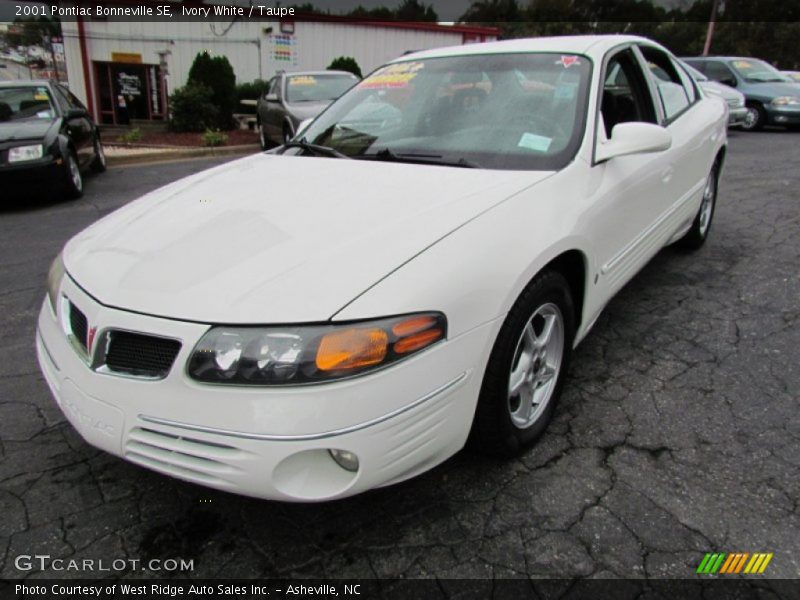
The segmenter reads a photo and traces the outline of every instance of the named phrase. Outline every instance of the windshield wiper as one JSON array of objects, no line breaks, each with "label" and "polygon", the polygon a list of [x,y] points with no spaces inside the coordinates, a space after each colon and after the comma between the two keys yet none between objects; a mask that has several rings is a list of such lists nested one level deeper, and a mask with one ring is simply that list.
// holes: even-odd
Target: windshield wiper
[{"label": "windshield wiper", "polygon": [[278,154],[282,154],[287,150],[293,148],[299,148],[305,151],[318,156],[323,156],[335,158],[342,158],[349,159],[350,157],[331,147],[309,143],[304,137],[298,140],[286,142],[279,149]]},{"label": "windshield wiper", "polygon": [[441,155],[420,153],[398,153],[394,152],[388,148],[384,148],[372,154],[361,154],[354,157],[355,158],[367,160],[377,160],[391,162],[400,162],[460,167],[465,168],[481,168],[480,164],[468,160],[462,157],[457,159],[448,159]]}]

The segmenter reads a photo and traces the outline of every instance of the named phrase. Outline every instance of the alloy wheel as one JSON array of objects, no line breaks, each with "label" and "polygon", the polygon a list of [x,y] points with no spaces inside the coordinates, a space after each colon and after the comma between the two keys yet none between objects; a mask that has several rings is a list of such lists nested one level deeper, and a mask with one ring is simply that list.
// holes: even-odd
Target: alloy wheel
[{"label": "alloy wheel", "polygon": [[562,313],[554,303],[548,303],[537,308],[524,328],[518,341],[508,381],[508,408],[512,422],[518,429],[527,429],[537,421],[553,397],[562,362],[565,339],[565,327]]}]

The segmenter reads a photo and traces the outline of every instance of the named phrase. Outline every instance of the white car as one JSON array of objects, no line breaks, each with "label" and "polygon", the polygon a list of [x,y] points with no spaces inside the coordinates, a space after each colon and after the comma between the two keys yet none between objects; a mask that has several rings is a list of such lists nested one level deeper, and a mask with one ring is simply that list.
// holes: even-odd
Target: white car
[{"label": "white car", "polygon": [[[585,337],[608,301],[659,249],[674,242],[698,249],[709,233],[726,146],[727,107],[717,98],[706,98],[665,49],[643,38],[622,36],[526,39],[431,50],[405,56],[378,70],[345,94],[287,145],[190,176],[151,193],[104,218],[70,240],[52,266],[35,339],[41,368],[64,415],[90,444],[166,475],[240,494],[289,501],[325,501],[400,482],[434,467],[470,442],[479,450],[506,456],[519,452],[541,435],[552,416],[573,348]],[[663,102],[648,63],[657,64],[672,80],[668,103]],[[377,103],[391,104],[388,119],[371,119]],[[369,120],[368,132],[359,131],[359,113]]]}]

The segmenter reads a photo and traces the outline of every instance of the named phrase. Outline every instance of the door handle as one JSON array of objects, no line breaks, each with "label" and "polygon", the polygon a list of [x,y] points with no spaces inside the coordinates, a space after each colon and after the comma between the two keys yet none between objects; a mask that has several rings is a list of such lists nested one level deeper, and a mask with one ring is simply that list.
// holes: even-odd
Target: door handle
[{"label": "door handle", "polygon": [[661,176],[662,182],[666,184],[671,180],[674,174],[674,169],[671,165],[662,171]]}]

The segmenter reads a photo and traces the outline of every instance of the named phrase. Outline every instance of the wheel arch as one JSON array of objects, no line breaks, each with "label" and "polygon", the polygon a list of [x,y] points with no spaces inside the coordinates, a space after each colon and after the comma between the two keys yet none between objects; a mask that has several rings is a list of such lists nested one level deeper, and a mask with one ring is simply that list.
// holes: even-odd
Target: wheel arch
[{"label": "wheel arch", "polygon": [[584,300],[586,296],[588,264],[587,257],[584,252],[578,249],[571,249],[562,252],[550,260],[536,274],[533,278],[550,269],[559,273],[566,279],[570,289],[574,305],[575,328],[578,332],[583,321]]}]

